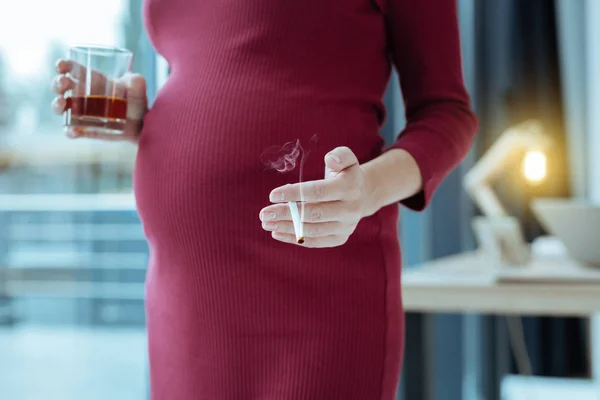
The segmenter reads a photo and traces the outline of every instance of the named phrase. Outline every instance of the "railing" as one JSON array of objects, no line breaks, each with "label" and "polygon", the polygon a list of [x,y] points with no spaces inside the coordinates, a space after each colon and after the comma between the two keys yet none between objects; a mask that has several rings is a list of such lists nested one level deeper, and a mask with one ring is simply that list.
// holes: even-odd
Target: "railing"
[{"label": "railing", "polygon": [[[142,302],[144,293],[144,280],[147,257],[147,251],[141,225],[135,212],[135,202],[132,194],[56,194],[36,195],[0,195],[0,214],[5,222],[0,227],[0,244],[6,248],[4,256],[0,261],[0,299],[5,299],[0,308],[0,319],[9,312],[18,312],[8,307],[6,299],[32,298],[71,299],[75,301],[83,299],[91,300],[96,307],[102,308],[104,304],[113,311],[119,302],[139,302],[139,311],[143,314]],[[36,220],[25,216],[66,214],[65,222]],[[107,222],[95,222],[99,215],[110,213],[111,218],[103,217]],[[91,218],[74,218],[83,213]],[[115,222],[115,216],[119,216],[124,222]]]},{"label": "railing", "polygon": [[137,149],[135,145],[128,143],[82,139],[70,140],[59,136],[55,130],[51,130],[47,133],[31,136],[23,136],[14,134],[4,134],[0,149],[0,167],[9,164],[14,164],[42,166],[70,165],[77,166],[95,164],[133,166]]}]

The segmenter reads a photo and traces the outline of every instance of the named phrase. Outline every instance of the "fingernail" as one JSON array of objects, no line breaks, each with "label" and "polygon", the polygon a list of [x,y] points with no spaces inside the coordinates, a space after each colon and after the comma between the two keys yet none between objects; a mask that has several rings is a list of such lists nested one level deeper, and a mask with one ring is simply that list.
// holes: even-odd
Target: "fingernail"
[{"label": "fingernail", "polygon": [[335,162],[339,164],[340,162],[341,164],[341,158],[337,155],[333,153],[329,153],[327,156],[332,158]]},{"label": "fingernail", "polygon": [[267,230],[276,230],[277,228],[277,224],[273,222],[267,222],[263,223],[263,228]]},{"label": "fingernail", "polygon": [[270,201],[274,202],[283,201],[284,199],[284,194],[279,192],[274,192],[270,194]]},{"label": "fingernail", "polygon": [[261,215],[261,219],[264,221],[268,221],[273,220],[276,218],[276,214],[272,212],[266,212]]}]

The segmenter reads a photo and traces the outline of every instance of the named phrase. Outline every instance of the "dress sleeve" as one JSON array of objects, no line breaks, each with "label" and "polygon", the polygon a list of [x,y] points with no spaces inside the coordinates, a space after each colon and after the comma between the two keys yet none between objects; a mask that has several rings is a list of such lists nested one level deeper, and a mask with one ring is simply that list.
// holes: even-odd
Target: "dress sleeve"
[{"label": "dress sleeve", "polygon": [[398,73],[406,112],[406,127],[391,147],[405,150],[414,157],[422,174],[423,188],[421,192],[401,202],[407,207],[417,211],[425,209],[440,183],[463,159],[469,151],[478,127],[463,80],[461,55],[456,0],[380,0],[380,5],[385,16],[389,51]]}]

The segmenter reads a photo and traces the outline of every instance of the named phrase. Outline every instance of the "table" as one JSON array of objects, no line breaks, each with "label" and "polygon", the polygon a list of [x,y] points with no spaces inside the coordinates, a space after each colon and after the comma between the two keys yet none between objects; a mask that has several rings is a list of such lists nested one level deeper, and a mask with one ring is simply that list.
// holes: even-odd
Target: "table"
[{"label": "table", "polygon": [[486,314],[510,314],[548,316],[575,316],[586,317],[600,312],[600,269],[584,268],[566,259],[535,260],[530,266],[522,268],[515,267],[495,268],[488,258],[477,252],[468,252],[452,256],[438,259],[404,271],[402,277],[404,308],[408,312],[443,313],[464,312]]},{"label": "table", "polygon": [[[595,314],[600,314],[600,269],[583,267],[568,259],[560,257],[535,259],[526,267],[495,267],[494,262],[480,252],[474,251],[434,260],[404,271],[402,275],[403,297],[404,308],[407,312],[424,313],[464,313],[517,315],[591,317]],[[593,317],[590,325],[592,341],[592,376],[595,381],[600,381],[600,343],[597,343],[600,336],[600,317]]]}]

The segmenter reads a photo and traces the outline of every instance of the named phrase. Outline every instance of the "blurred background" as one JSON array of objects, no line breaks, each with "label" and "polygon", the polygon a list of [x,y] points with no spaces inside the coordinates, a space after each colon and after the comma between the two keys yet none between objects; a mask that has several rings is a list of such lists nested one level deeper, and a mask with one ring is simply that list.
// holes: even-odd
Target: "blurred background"
[{"label": "blurred background", "polygon": [[156,91],[159,62],[143,31],[140,0],[77,1],[73,0],[29,0],[15,3],[0,1],[0,400],[77,399],[147,399],[147,362],[144,321],[143,288],[148,251],[131,196],[131,168],[135,153],[134,147],[99,143],[70,143],[62,133],[62,118],[52,115],[49,105],[54,95],[49,89],[57,58],[65,58],[68,46],[74,42],[93,43],[127,47],[135,52],[134,69],[147,77],[151,99]]},{"label": "blurred background", "polygon": [[[49,105],[53,98],[50,86],[56,59],[64,56],[70,43],[77,42],[122,46],[135,52],[134,71],[142,73],[148,81],[150,101],[168,76],[168,66],[153,50],[142,27],[141,0],[71,1],[23,0],[19,2],[0,2],[0,400],[148,399],[148,388],[143,296],[148,252],[131,193],[131,170],[136,150],[129,145],[67,140],[62,134],[62,119],[51,114]],[[585,198],[600,202],[600,116],[593,107],[600,98],[600,23],[600,0],[458,0],[465,78],[481,123],[479,138],[467,160],[441,187],[428,211],[420,214],[402,210],[400,229],[406,271],[417,268],[426,261],[476,248],[470,220],[480,213],[463,188],[462,178],[507,128],[531,118],[539,121],[554,144],[547,152],[547,177],[542,184],[530,186],[516,164],[506,168],[493,185],[510,216],[516,216],[528,243],[546,233],[529,209],[530,200],[537,197]],[[530,376],[522,382],[504,317],[472,313],[440,314],[413,312],[407,313],[407,340],[400,400],[563,399],[554,385],[564,383],[571,394],[589,382],[595,382],[595,399],[600,398],[592,347],[600,345],[589,318],[528,316],[520,320],[530,369]],[[397,77],[393,78],[384,99],[390,114],[381,134],[390,142],[405,124]],[[536,387],[538,397],[526,397],[528,382]],[[545,384],[551,394],[540,394]]]}]

